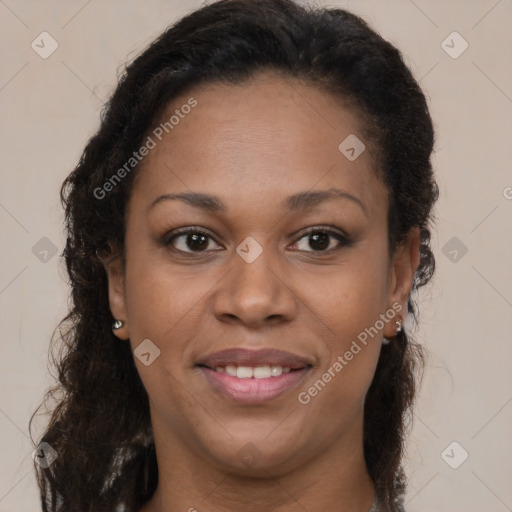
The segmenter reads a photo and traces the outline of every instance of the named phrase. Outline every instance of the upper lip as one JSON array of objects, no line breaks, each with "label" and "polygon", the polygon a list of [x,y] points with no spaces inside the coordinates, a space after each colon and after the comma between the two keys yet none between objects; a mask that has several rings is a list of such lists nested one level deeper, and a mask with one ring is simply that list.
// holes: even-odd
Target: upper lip
[{"label": "upper lip", "polygon": [[312,366],[312,363],[308,358],[302,357],[292,353],[277,349],[270,349],[272,348],[254,350],[243,348],[232,348],[216,352],[200,358],[196,364],[208,367],[212,369],[216,367],[232,365],[237,366],[246,366],[255,367],[265,365],[288,367],[292,369],[300,369],[305,367]]}]

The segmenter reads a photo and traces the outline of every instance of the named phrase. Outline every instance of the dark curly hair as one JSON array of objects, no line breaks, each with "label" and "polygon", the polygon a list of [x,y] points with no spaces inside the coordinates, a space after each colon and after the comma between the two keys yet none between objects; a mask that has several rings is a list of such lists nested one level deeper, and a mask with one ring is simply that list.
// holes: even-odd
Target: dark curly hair
[{"label": "dark curly hair", "polygon": [[[63,255],[72,289],[70,312],[58,326],[60,350],[55,352],[56,332],[52,338],[50,357],[59,381],[46,392],[42,405],[33,413],[29,427],[44,404],[51,417],[38,443],[47,442],[59,455],[47,469],[35,464],[43,512],[136,511],[150,499],[158,483],[158,471],[151,426],[148,396],[136,369],[129,343],[119,343],[113,333],[104,260],[115,254],[123,256],[126,208],[137,167],[99,200],[94,193],[134,154],[172,99],[199,84],[219,82],[239,84],[259,71],[271,70],[285,77],[297,78],[348,101],[364,121],[367,140],[374,156],[375,171],[389,191],[388,242],[390,256],[403,241],[412,226],[420,228],[420,260],[411,292],[426,284],[434,274],[435,260],[430,247],[432,208],[439,195],[430,160],[435,135],[425,96],[396,48],[381,37],[358,16],[338,8],[303,7],[290,0],[222,0],[196,10],[166,30],[126,68],[113,95],[103,109],[99,130],[88,142],[78,164],[62,184],[61,197],[65,210],[67,239]],[[405,434],[409,426],[417,382],[424,366],[424,352],[403,329],[391,343],[383,346],[371,386],[366,395],[364,415],[364,454],[369,474],[386,510],[397,510],[403,501],[405,478],[401,465]],[[410,295],[407,306],[417,324],[417,306]]]}]

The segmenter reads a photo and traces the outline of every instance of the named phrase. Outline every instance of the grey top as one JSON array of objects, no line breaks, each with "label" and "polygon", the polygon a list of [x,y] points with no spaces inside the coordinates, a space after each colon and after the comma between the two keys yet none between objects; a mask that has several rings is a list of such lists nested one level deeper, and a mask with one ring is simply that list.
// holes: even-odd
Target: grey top
[{"label": "grey top", "polygon": [[379,512],[380,508],[378,504],[378,501],[376,496],[374,500],[374,501],[369,511],[370,512]]}]

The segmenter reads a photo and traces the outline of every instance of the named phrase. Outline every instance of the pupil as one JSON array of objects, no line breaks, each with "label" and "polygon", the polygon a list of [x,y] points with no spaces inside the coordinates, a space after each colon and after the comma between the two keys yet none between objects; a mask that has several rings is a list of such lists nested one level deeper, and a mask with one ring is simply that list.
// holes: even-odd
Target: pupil
[{"label": "pupil", "polygon": [[323,249],[324,249],[328,247],[329,243],[328,241],[329,235],[326,233],[323,233],[319,234],[315,234],[311,235],[310,240],[310,247],[311,245],[313,249],[314,248],[311,244],[312,239],[314,243],[320,243],[321,247],[318,248]]},{"label": "pupil", "polygon": [[[191,249],[200,249],[204,246],[207,246],[207,238],[205,235],[201,234],[190,234],[187,240],[187,246]],[[194,246],[194,243],[198,243],[199,241],[199,245]]]}]

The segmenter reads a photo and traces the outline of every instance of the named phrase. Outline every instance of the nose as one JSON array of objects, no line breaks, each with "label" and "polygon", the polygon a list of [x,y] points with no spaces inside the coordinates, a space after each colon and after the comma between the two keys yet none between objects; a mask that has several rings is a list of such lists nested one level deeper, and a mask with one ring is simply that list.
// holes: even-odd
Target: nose
[{"label": "nose", "polygon": [[285,266],[270,254],[271,250],[267,248],[263,250],[254,261],[246,260],[235,251],[230,262],[231,270],[221,282],[222,287],[218,290],[214,297],[214,313],[218,320],[225,322],[242,324],[247,327],[255,329],[290,321],[296,316],[297,298],[294,292],[290,272],[285,270]]}]

